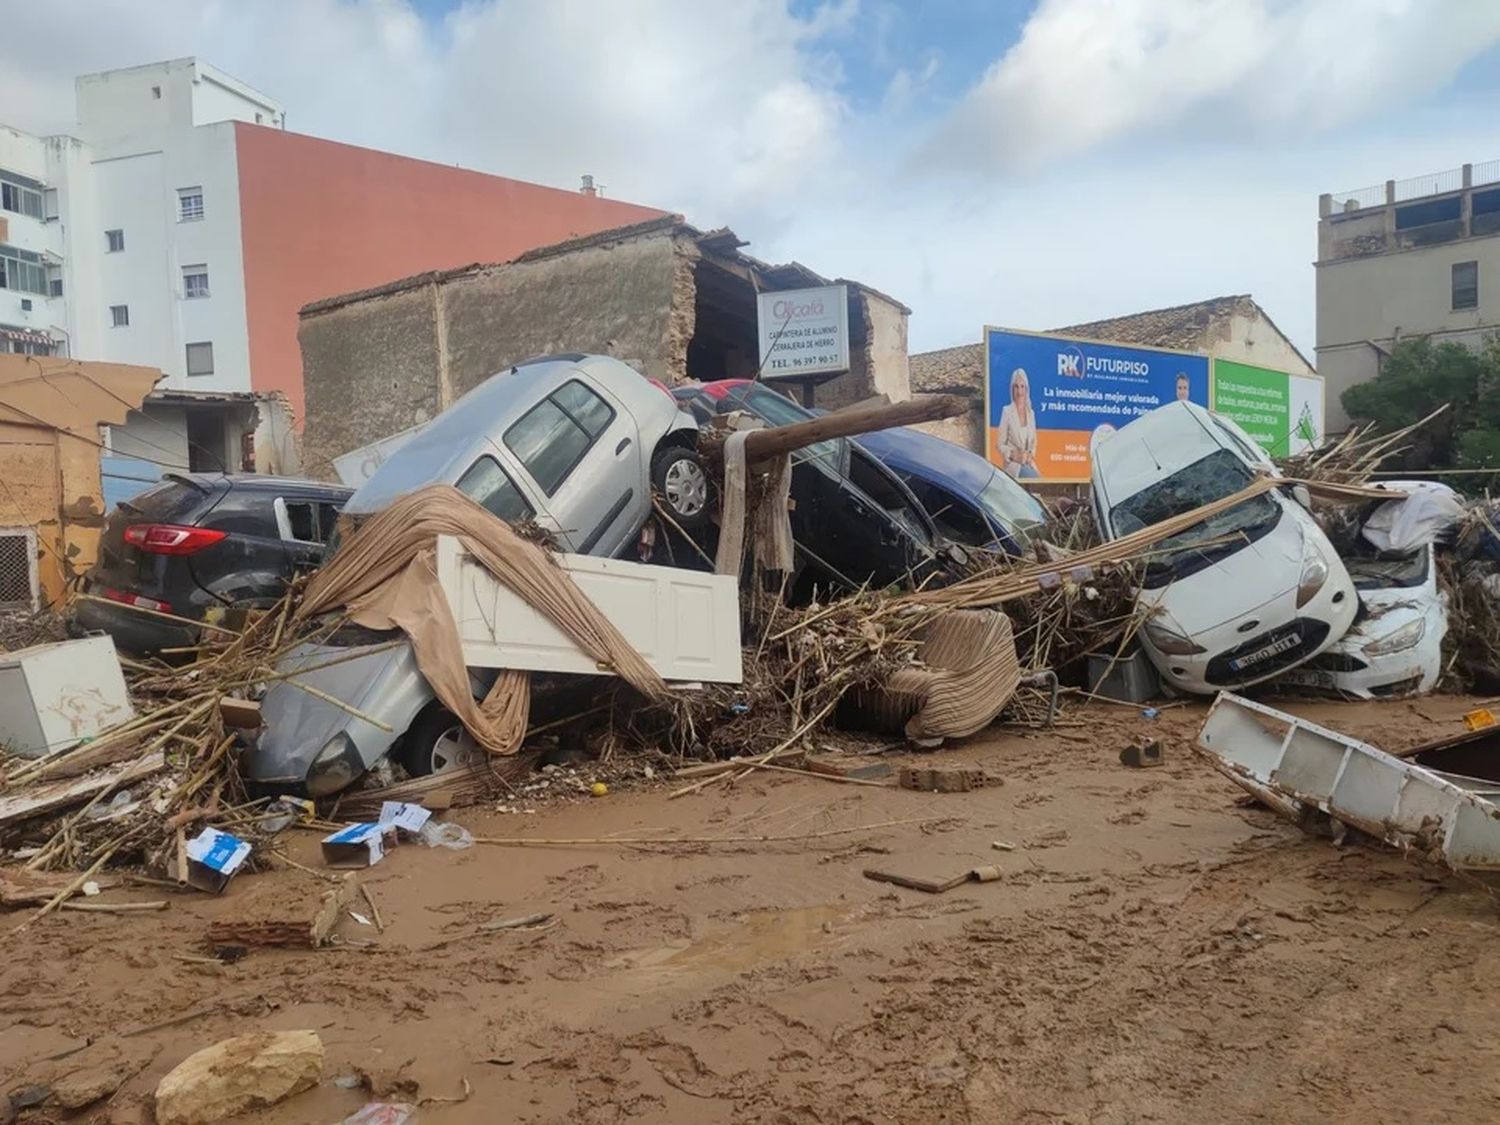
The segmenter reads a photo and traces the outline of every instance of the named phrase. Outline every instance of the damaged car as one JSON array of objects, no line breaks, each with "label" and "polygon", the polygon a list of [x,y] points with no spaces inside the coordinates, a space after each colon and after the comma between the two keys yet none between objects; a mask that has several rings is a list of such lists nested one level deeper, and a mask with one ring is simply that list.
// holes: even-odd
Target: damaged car
[{"label": "damaged car", "polygon": [[[679,524],[692,531],[709,521],[709,483],[696,451],[697,423],[665,389],[613,357],[569,354],[528,360],[487,379],[394,451],[350,498],[344,514],[356,520],[425,485],[448,482],[509,523],[535,522],[567,552],[619,558],[635,550],[652,510],[653,488]],[[457,719],[437,702],[404,637],[344,625],[325,640],[295,648],[277,669],[285,678],[270,684],[262,701],[263,727],[241,764],[246,779],[266,789],[303,791],[315,796],[339,791],[390,753],[414,777],[477,761],[480,751]],[[477,699],[487,693],[496,672],[471,670],[471,687]]]},{"label": "damaged car", "polygon": [[1443,643],[1448,631],[1448,595],[1439,584],[1436,549],[1454,536],[1466,513],[1464,503],[1450,487],[1429,481],[1390,481],[1381,486],[1406,494],[1404,498],[1375,502],[1365,507],[1345,536],[1348,544],[1341,554],[1357,590],[1360,608],[1349,631],[1324,653],[1277,678],[1274,686],[1361,699],[1394,698],[1431,692],[1443,671]]},{"label": "damaged car", "polygon": [[[1147,612],[1140,631],[1143,648],[1170,690],[1206,695],[1267,680],[1326,651],[1349,630],[1360,605],[1350,575],[1305,504],[1305,495],[1289,487],[1260,493],[1156,545],[1145,563],[1137,604]],[[1092,477],[1094,512],[1102,535],[1110,541],[1242,491],[1272,466],[1268,455],[1233,421],[1181,400],[1157,408],[1094,442]]]}]

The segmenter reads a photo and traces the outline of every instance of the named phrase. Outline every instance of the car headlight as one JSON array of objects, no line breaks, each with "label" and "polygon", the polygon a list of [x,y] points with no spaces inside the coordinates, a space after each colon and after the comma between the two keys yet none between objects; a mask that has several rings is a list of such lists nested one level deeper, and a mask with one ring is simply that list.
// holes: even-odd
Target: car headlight
[{"label": "car headlight", "polygon": [[1296,605],[1299,609],[1315,597],[1326,582],[1329,575],[1329,568],[1321,554],[1314,550],[1304,561],[1297,591]]},{"label": "car headlight", "polygon": [[1368,656],[1384,656],[1412,647],[1419,643],[1425,634],[1425,619],[1418,618],[1364,645],[1362,651]]},{"label": "car headlight", "polygon": [[1169,616],[1162,612],[1158,612],[1146,618],[1142,628],[1151,642],[1160,652],[1172,655],[1192,655],[1206,653],[1206,649],[1196,643],[1184,633]]},{"label": "car headlight", "polygon": [[356,759],[353,743],[347,733],[339,732],[329,739],[309,767],[305,784],[308,793],[315,797],[325,796],[342,790],[354,781],[357,773],[354,763]]}]

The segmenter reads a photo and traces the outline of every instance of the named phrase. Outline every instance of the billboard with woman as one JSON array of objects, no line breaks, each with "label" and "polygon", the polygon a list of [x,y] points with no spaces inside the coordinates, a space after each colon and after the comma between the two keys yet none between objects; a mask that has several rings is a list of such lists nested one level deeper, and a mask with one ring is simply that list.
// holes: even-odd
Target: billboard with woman
[{"label": "billboard with woman", "polygon": [[1136,417],[1177,398],[1209,405],[1209,362],[1205,356],[1165,349],[1137,347],[1045,334],[986,327],[984,337],[987,449],[989,459],[1019,481],[1087,482],[1090,474],[1089,447],[1096,431],[1116,429]]}]

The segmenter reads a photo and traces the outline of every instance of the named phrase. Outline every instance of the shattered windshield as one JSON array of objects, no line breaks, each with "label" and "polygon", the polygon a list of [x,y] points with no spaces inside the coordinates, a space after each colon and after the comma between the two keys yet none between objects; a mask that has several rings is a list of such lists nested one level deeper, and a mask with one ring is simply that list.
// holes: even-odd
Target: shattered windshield
[{"label": "shattered windshield", "polygon": [[[1183,514],[1244,489],[1255,480],[1253,472],[1232,451],[1218,450],[1113,507],[1109,516],[1117,538]],[[1280,507],[1268,494],[1258,495],[1155,545],[1144,577],[1148,586],[1187,576],[1236,551],[1273,528],[1280,514]]]},{"label": "shattered windshield", "polygon": [[1426,579],[1428,547],[1424,546],[1412,554],[1402,557],[1349,557],[1345,560],[1347,569],[1358,591],[1414,587],[1421,585]]}]

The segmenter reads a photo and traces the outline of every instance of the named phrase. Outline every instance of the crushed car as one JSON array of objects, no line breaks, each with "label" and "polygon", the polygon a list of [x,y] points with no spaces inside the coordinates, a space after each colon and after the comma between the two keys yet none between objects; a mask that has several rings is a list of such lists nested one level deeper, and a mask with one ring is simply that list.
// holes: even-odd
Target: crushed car
[{"label": "crushed car", "polygon": [[[681,526],[701,528],[709,518],[709,482],[696,452],[697,423],[668,392],[616,358],[570,354],[526,360],[490,377],[390,453],[345,505],[346,516],[358,520],[423,485],[449,482],[507,523],[535,522],[569,552],[618,558],[634,550],[652,509],[653,486]],[[268,789],[332,794],[391,752],[411,776],[423,776],[476,761],[480,751],[455,717],[437,702],[404,637],[345,625],[322,642],[295,648],[277,671],[291,678],[271,683],[262,701],[263,727],[241,765],[247,780]],[[497,673],[492,670],[470,670],[474,697],[486,695]]]},{"label": "crushed car", "polygon": [[[799,565],[788,586],[791,602],[806,601],[815,587],[832,585],[846,589],[920,583],[941,572],[948,545],[926,510],[899,476],[852,439],[838,438],[818,442],[792,453],[790,522]],[[737,379],[682,385],[671,392],[704,425],[715,416],[743,411],[772,427],[812,420],[816,415],[759,382]]]},{"label": "crushed car", "polygon": [[1337,540],[1359,596],[1359,610],[1349,631],[1322,654],[1277,678],[1274,686],[1362,699],[1392,698],[1429,693],[1436,685],[1443,668],[1443,643],[1448,631],[1448,595],[1440,586],[1437,567],[1437,548],[1453,538],[1466,514],[1465,505],[1450,487],[1429,481],[1388,481],[1382,486],[1404,494],[1404,498],[1366,504]]},{"label": "crushed car", "polygon": [[[1142,648],[1172,691],[1201,694],[1258,683],[1309,661],[1335,644],[1352,625],[1360,604],[1350,574],[1308,508],[1305,493],[1289,485],[1255,495],[1157,545],[1144,567],[1137,603],[1146,612],[1140,631]],[[1096,521],[1104,539],[1112,540],[1237,493],[1274,467],[1266,454],[1234,421],[1180,400],[1160,407],[1093,441],[1092,485]]]}]

